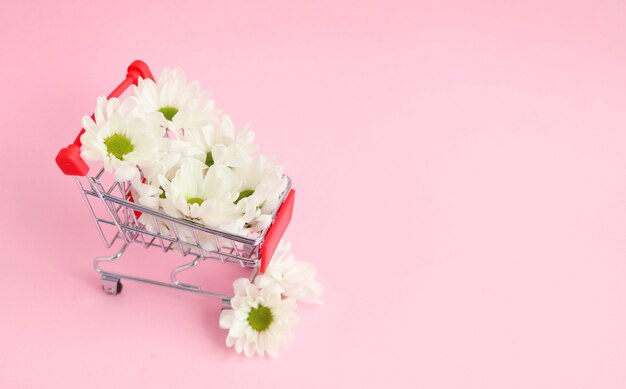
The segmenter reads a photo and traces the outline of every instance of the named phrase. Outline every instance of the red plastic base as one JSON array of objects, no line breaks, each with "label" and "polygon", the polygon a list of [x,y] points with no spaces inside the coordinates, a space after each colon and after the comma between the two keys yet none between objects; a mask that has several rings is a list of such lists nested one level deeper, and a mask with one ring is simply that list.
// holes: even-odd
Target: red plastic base
[{"label": "red plastic base", "polygon": [[274,222],[267,233],[261,248],[261,263],[260,272],[264,274],[276,249],[283,235],[291,220],[292,216],[295,197],[295,190],[291,189],[285,200],[278,211]]}]

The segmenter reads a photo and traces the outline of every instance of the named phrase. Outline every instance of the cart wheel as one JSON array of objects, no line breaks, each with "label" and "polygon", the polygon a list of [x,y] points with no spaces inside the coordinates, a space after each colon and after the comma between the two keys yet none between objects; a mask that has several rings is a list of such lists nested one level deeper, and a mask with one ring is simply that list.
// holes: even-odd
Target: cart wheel
[{"label": "cart wheel", "polygon": [[123,285],[120,279],[104,275],[102,277],[102,288],[107,294],[114,295],[121,293],[123,289]]}]

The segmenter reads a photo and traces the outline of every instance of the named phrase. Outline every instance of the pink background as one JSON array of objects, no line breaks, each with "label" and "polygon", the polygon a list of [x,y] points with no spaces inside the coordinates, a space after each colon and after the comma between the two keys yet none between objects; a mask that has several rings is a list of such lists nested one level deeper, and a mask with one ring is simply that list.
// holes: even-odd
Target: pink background
[{"label": "pink background", "polygon": [[[243,387],[565,388],[626,388],[626,35],[624,2],[474,2],[470,5],[450,2],[285,2],[81,1],[10,1],[0,11],[1,117],[6,136],[1,146],[0,233],[0,388],[56,387]],[[218,329],[219,303],[207,298],[126,282],[124,293],[114,298],[102,293],[91,260],[105,252],[72,179],[62,176],[52,159],[76,135],[82,115],[92,112],[96,96],[110,92],[136,57],[145,60],[157,74],[164,66],[179,66],[213,92],[216,101],[240,124],[250,120],[263,150],[285,162],[298,190],[295,218],[287,234],[298,257],[316,263],[325,290],[326,308],[300,307],[302,322],[295,330],[296,342],[284,348],[278,360],[245,359],[224,346],[225,331]],[[167,274],[176,258],[135,249],[136,270]]]}]

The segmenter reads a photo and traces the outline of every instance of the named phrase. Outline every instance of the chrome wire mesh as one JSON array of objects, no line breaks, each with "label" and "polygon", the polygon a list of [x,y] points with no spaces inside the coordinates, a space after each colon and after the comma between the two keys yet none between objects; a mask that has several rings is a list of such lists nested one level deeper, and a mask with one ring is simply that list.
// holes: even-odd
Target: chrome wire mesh
[{"label": "chrome wire mesh", "polygon": [[[110,247],[117,241],[140,244],[147,248],[153,247],[166,252],[174,251],[186,256],[191,255],[203,259],[211,259],[226,263],[238,264],[243,267],[258,267],[260,259],[260,246],[269,227],[252,237],[245,237],[214,229],[201,225],[190,220],[180,219],[141,205],[132,201],[130,184],[126,182],[105,182],[110,175],[105,173],[103,168],[95,176],[79,177],[75,178],[105,246]],[[288,185],[281,197],[279,207],[284,200],[291,186],[291,182],[288,178]]]},{"label": "chrome wire mesh", "polygon": [[[231,296],[204,289],[200,286],[182,282],[177,278],[180,273],[195,267],[204,260],[214,260],[223,263],[237,264],[244,268],[251,269],[250,279],[254,280],[260,268],[261,247],[269,227],[253,236],[245,237],[206,227],[190,220],[180,219],[135,203],[132,198],[130,184],[126,182],[116,182],[102,169],[94,176],[74,177],[105,246],[112,247],[117,241],[122,243],[116,254],[94,258],[94,268],[101,276],[103,290],[110,294],[118,294],[122,288],[122,279],[191,292],[221,299],[223,306],[229,307]],[[190,262],[174,268],[167,282],[123,274],[102,269],[100,264],[119,261],[130,244],[139,244],[146,248],[153,248],[167,252],[177,252],[184,257],[191,256]],[[272,217],[272,222],[291,188],[291,180],[287,177],[287,186]]]},{"label": "chrome wire mesh", "polygon": [[[211,260],[238,265],[252,270],[250,278],[252,281],[259,271],[261,260],[261,249],[265,236],[271,225],[255,235],[246,237],[210,228],[192,221],[173,217],[162,212],[138,204],[133,201],[130,184],[126,182],[116,182],[102,169],[94,176],[74,177],[105,246],[110,248],[117,242],[122,242],[121,247],[114,255],[97,257],[94,262],[94,268],[101,276],[103,289],[109,294],[118,294],[121,290],[121,279],[129,280],[191,292],[221,299],[224,306],[230,306],[230,296],[206,290],[198,286],[182,282],[177,278],[179,273],[195,267],[204,260]],[[139,244],[146,248],[153,248],[166,252],[176,252],[184,257],[191,256],[191,261],[172,270],[169,282],[161,281],[117,273],[102,269],[100,264],[119,260],[130,244]],[[272,222],[291,188],[291,181],[287,176],[287,185],[272,216]]]}]

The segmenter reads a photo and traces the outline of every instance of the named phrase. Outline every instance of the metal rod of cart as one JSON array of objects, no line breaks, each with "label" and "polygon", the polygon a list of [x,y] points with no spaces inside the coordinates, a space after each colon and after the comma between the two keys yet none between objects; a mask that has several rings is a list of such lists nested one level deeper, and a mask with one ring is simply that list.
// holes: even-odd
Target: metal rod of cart
[{"label": "metal rod of cart", "polygon": [[[229,306],[231,296],[206,290],[199,286],[183,282],[178,279],[180,273],[197,267],[202,261],[213,260],[226,265],[237,265],[250,270],[250,280],[254,279],[257,274],[264,272],[292,216],[295,195],[290,178],[286,188],[281,195],[279,204],[272,216],[272,222],[268,227],[252,236],[240,236],[208,227],[189,220],[173,217],[157,210],[145,207],[133,201],[130,183],[113,181],[102,168],[94,175],[89,175],[89,168],[80,156],[80,137],[85,130],[81,130],[74,143],[60,150],[56,158],[57,164],[65,174],[73,177],[78,186],[105,246],[109,248],[118,243],[120,247],[114,255],[95,257],[94,268],[100,275],[104,291],[115,296],[123,290],[121,280],[141,282],[218,298],[224,306]],[[102,269],[101,264],[120,260],[131,243],[176,254],[189,258],[190,262],[172,269],[169,282],[127,275]],[[147,64],[136,60],[129,66],[126,78],[107,98],[118,97],[130,86],[137,83],[139,78],[153,78]]]}]

